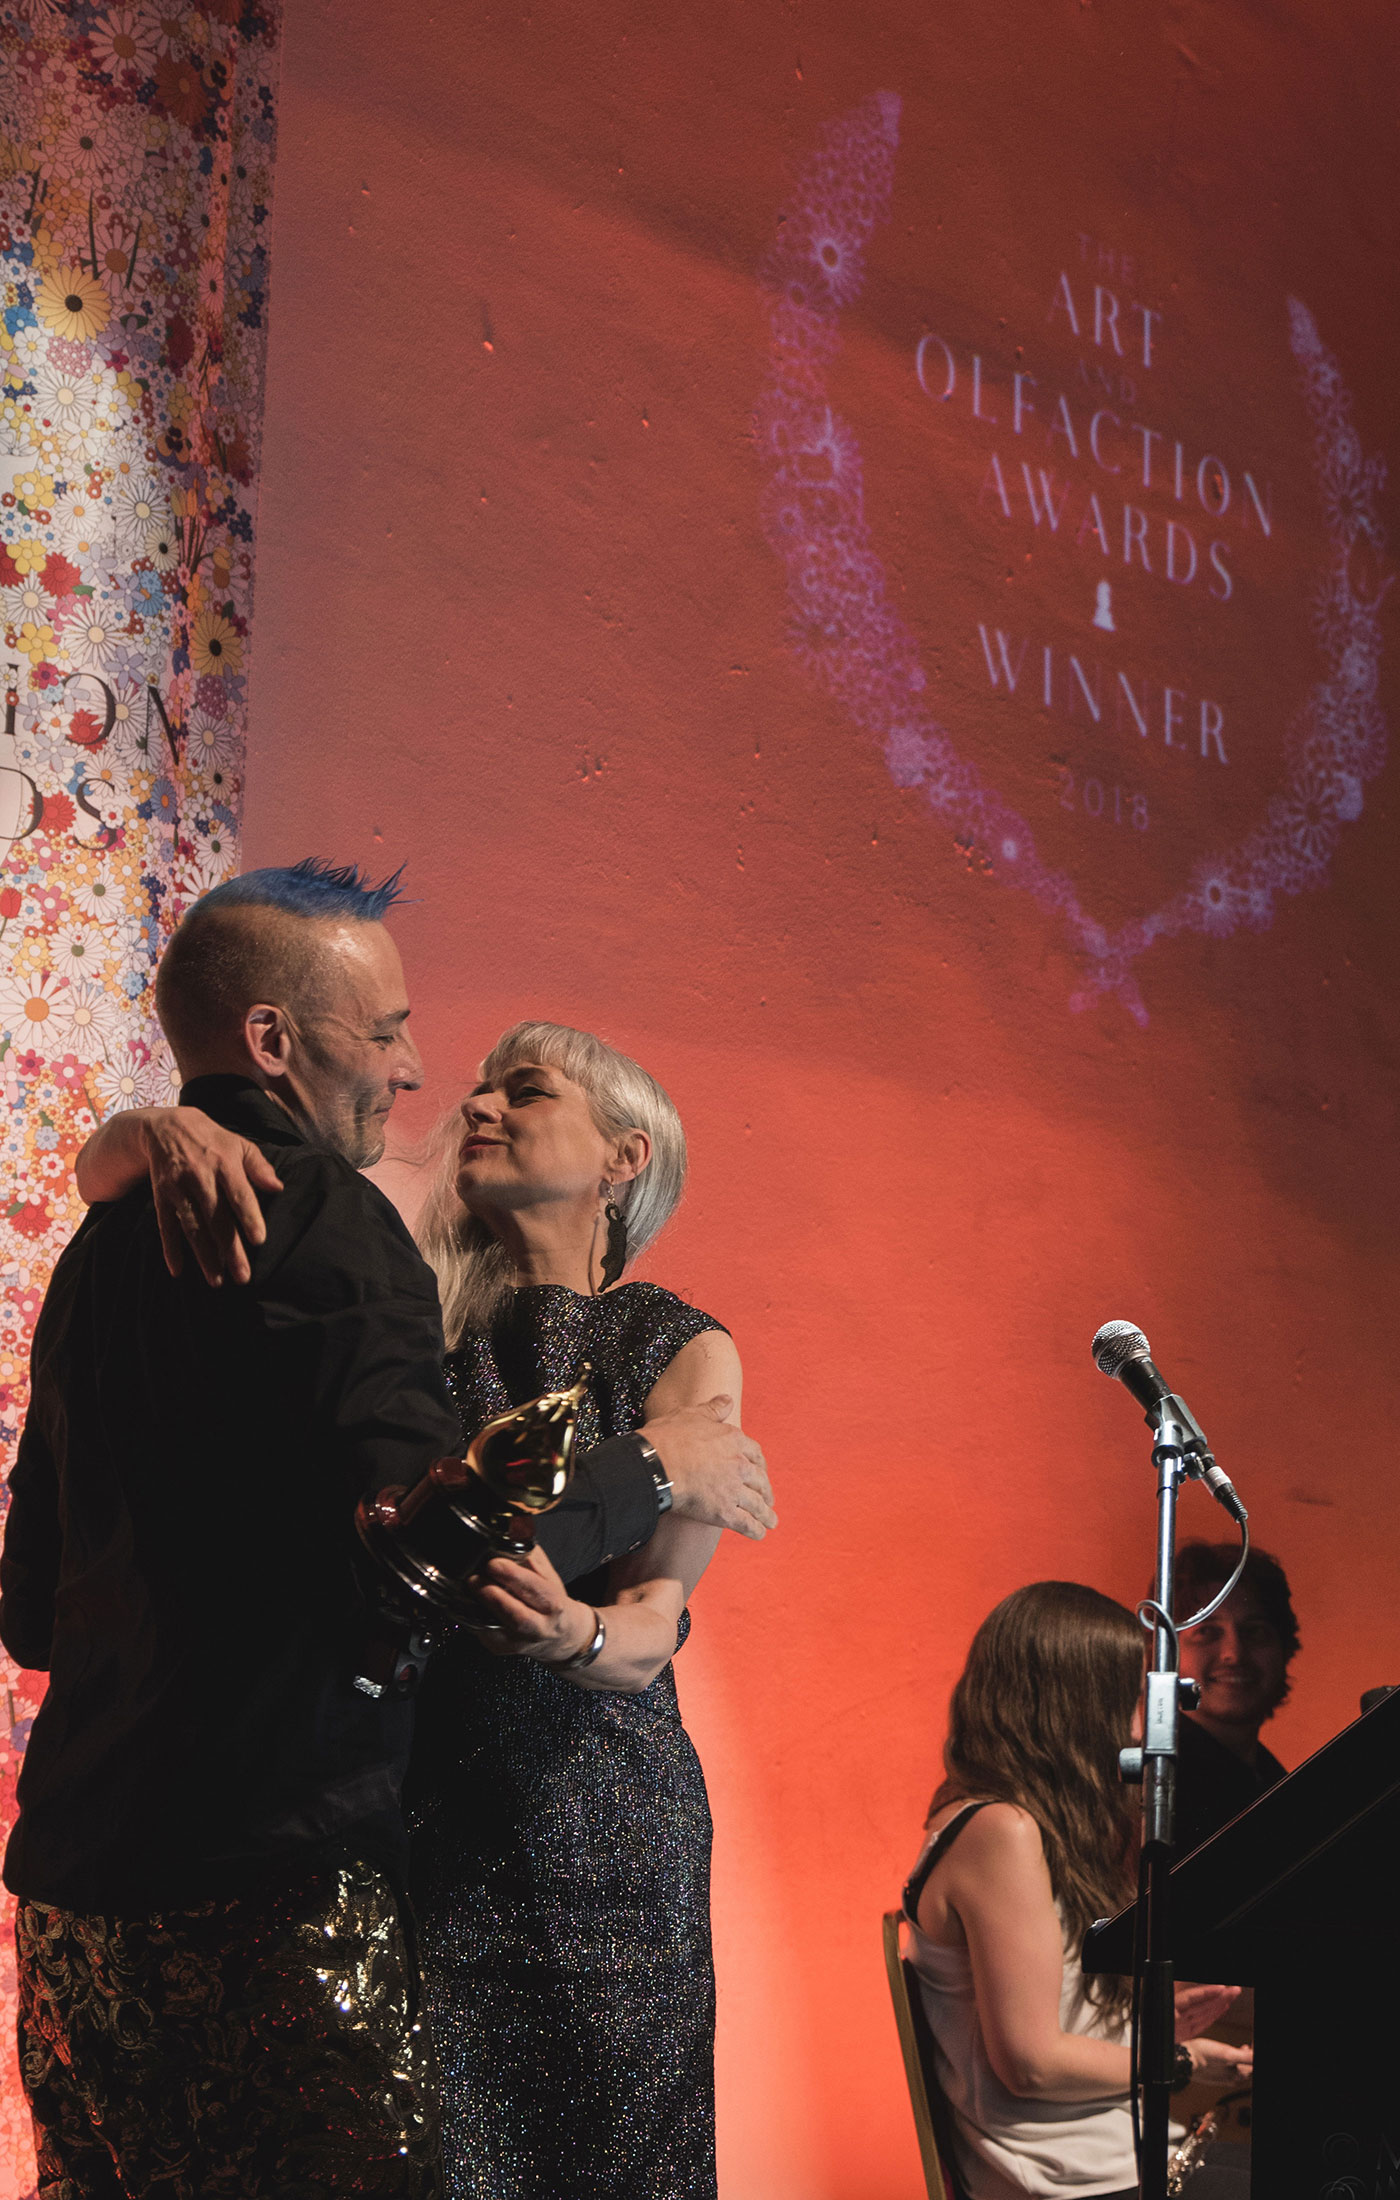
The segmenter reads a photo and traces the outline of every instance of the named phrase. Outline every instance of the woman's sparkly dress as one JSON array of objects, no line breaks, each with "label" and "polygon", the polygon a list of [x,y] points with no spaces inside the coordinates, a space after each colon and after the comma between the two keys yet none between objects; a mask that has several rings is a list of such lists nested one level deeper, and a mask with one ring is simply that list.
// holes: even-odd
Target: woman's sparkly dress
[{"label": "woman's sparkly dress", "polygon": [[[463,1634],[438,1651],[424,1679],[405,1801],[413,1843],[413,1884],[432,2033],[442,2075],[444,2142],[450,2200],[712,2200],[715,2192],[713,2073],[714,1994],[709,1911],[710,1818],[701,1766],[680,1718],[671,1665],[639,1695],[584,1691],[530,1658],[496,1659]],[[718,1324],[660,1287],[635,1282],[593,1299],[554,1285],[520,1288],[489,1335],[470,1336],[448,1364],[466,1432],[513,1404],[572,1382],[585,1358],[594,1370],[577,1437],[581,1449],[641,1425],[645,1397],[684,1344]],[[571,1586],[589,1603],[607,1595],[602,1574]]]}]

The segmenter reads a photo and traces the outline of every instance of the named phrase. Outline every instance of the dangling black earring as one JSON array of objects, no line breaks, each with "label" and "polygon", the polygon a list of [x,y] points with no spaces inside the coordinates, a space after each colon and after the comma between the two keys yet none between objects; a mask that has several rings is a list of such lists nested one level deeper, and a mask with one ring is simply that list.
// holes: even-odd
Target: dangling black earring
[{"label": "dangling black earring", "polygon": [[611,1194],[607,1200],[604,1211],[607,1224],[607,1244],[601,1267],[602,1286],[605,1290],[616,1283],[624,1272],[628,1255],[628,1239],[625,1219]]}]

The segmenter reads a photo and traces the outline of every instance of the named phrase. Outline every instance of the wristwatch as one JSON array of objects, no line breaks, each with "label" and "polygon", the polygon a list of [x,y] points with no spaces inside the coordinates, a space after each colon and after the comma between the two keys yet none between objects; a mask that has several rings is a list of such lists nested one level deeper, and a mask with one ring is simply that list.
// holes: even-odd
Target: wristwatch
[{"label": "wristwatch", "polygon": [[1178,2042],[1175,2047],[1173,2074],[1170,2091],[1174,2094],[1183,2090],[1192,2082],[1195,2074],[1195,2067],[1188,2048],[1185,2044]]},{"label": "wristwatch", "polygon": [[674,1498],[673,1486],[655,1449],[645,1438],[639,1435],[637,1439],[643,1460],[650,1472],[656,1492],[658,1516],[664,1515],[672,1509]]}]

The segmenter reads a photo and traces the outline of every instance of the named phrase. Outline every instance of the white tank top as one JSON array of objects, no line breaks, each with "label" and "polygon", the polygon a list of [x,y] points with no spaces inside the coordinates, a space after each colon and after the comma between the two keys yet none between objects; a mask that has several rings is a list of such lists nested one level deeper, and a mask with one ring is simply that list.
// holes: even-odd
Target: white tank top
[{"label": "white tank top", "polygon": [[[1099,2102],[1064,2103],[1021,2098],[1009,2092],[996,2077],[986,2053],[967,1948],[940,1946],[921,1932],[911,1914],[918,1896],[906,1910],[906,1954],[920,1980],[921,1997],[935,2044],[936,2075],[954,2117],[959,2144],[957,2172],[970,2200],[1012,2200],[1022,2195],[1081,2200],[1138,2186],[1127,2093]],[[1059,2025],[1064,2032],[1127,2044],[1127,2023],[1106,2015],[1087,1999],[1077,1954],[1065,1954]],[[910,1881],[922,1885],[921,1867],[937,1844],[969,1815],[963,1811],[926,1844]]]}]

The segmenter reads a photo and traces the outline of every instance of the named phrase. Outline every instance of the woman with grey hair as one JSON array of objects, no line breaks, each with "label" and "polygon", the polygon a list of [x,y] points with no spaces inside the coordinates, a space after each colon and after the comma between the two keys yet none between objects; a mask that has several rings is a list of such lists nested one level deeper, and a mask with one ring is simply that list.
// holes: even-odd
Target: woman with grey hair
[{"label": "woman with grey hair", "polygon": [[[453,2200],[699,2200],[714,2194],[713,1983],[709,1919],[710,1821],[701,1767],[680,1719],[671,1659],[690,1629],[686,1604],[718,1541],[714,1531],[664,1519],[646,1547],[566,1586],[541,1552],[527,1564],[492,1562],[489,1630],[457,1635],[430,1664],[420,1698],[406,1802],[432,2034],[442,2068],[446,2166]],[[452,1385],[467,1436],[495,1413],[593,1369],[578,1436],[586,1445],[640,1426],[652,1414],[726,1395],[737,1418],[742,1370],[720,1324],[655,1283],[628,1279],[627,1269],[673,1213],[685,1182],[685,1140],[674,1104],[643,1068],[591,1035],[552,1023],[524,1023],[503,1035],[441,1137],[436,1176],[418,1227],[419,1244],[440,1278]]]}]

